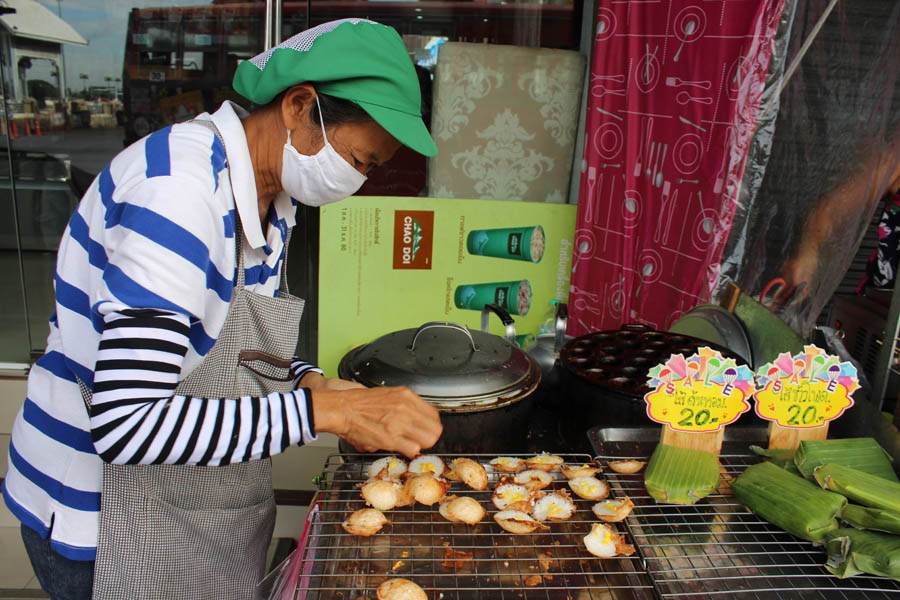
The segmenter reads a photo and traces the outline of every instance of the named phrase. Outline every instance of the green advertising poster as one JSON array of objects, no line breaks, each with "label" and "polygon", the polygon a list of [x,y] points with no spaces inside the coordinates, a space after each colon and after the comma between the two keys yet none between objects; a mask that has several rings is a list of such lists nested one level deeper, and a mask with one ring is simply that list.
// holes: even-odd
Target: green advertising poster
[{"label": "green advertising poster", "polygon": [[[408,197],[352,197],[320,209],[319,322],[319,364],[328,376],[336,377],[339,360],[352,348],[396,330],[415,328],[429,321],[452,321],[477,330],[481,325],[481,310],[486,303],[500,304],[513,316],[517,334],[537,334],[542,323],[552,315],[552,300],[567,301],[577,206],[573,205]],[[490,332],[501,335],[505,332],[498,317],[491,315]]]}]

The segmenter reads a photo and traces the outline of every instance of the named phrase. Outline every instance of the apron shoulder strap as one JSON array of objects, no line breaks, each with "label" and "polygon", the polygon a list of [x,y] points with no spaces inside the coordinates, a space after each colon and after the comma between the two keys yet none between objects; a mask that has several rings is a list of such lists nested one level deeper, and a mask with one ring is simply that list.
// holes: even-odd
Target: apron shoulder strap
[{"label": "apron shoulder strap", "polygon": [[[243,239],[240,218],[237,210],[235,206],[235,226],[236,264],[237,280],[236,287],[241,290],[244,286],[244,270],[242,248],[242,241]],[[193,123],[204,127],[212,132],[225,149],[225,143],[220,131],[212,120],[204,119],[191,119],[186,123]],[[230,169],[226,167],[230,179]]]},{"label": "apron shoulder strap", "polygon": [[[288,250],[292,232],[292,229],[288,231],[284,246],[283,253],[279,291],[281,293],[289,293],[287,278],[287,268]],[[236,210],[236,233],[238,272],[238,287],[244,288],[244,280],[241,236],[238,232],[241,226],[239,217]],[[202,119],[193,119],[188,122],[200,125],[212,131],[224,148],[225,146],[224,140],[219,129],[212,120]]]},{"label": "apron shoulder strap", "polygon": [[224,138],[222,137],[221,133],[218,128],[213,121],[205,119],[192,119],[186,122],[197,124],[202,126],[212,131],[224,148],[225,148]]}]

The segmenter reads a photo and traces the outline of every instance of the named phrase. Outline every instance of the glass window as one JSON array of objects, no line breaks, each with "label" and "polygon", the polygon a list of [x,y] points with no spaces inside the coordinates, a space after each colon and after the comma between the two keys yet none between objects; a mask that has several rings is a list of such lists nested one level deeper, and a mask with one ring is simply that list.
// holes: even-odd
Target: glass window
[{"label": "glass window", "polygon": [[43,27],[33,32],[0,27],[0,53],[5,109],[0,125],[0,304],[0,362],[26,362],[43,351],[49,329],[48,320],[54,310],[53,280],[58,243],[81,196],[109,160],[126,145],[159,128],[191,118],[199,112],[215,110],[225,98],[241,100],[231,89],[231,80],[237,63],[263,50],[264,3],[205,2],[196,0],[135,0],[111,3],[104,0],[42,0],[16,9],[31,11]]},{"label": "glass window", "polygon": [[[441,155],[446,156],[477,138],[477,132],[489,128],[490,122],[469,122],[465,131],[454,131],[454,135],[442,128],[447,111],[432,112],[435,102],[447,109],[454,103],[461,112],[453,117],[467,118],[466,108],[458,105],[470,100],[481,104],[514,108],[528,98],[528,90],[515,81],[537,66],[550,73],[555,67],[545,65],[553,53],[526,53],[520,56],[512,47],[577,51],[579,47],[583,1],[524,2],[504,1],[475,2],[463,1],[396,2],[379,0],[351,2],[333,2],[314,0],[308,17],[305,2],[285,2],[283,6],[281,40],[309,27],[340,18],[363,17],[393,26],[402,36],[418,72],[423,95],[423,117],[441,137],[437,139]],[[443,160],[429,163],[426,158],[402,147],[384,167],[373,172],[358,194],[362,195],[484,197],[546,201],[549,194],[534,189],[530,195],[511,198],[505,190],[452,173],[453,167]],[[450,83],[441,87],[436,80],[441,46],[447,42],[477,44],[478,61],[472,65],[462,64],[461,48],[455,48],[443,80]],[[571,97],[557,103],[574,113],[572,123],[577,123],[583,76],[581,72],[571,76]],[[570,140],[553,140],[549,149],[558,162],[570,162],[575,140],[573,134]],[[483,77],[476,95],[490,87],[490,93],[474,98],[466,98],[465,82],[459,79]],[[560,175],[558,191],[551,201],[565,202],[568,194],[568,177],[558,165],[555,171]],[[523,152],[543,150],[538,140]],[[491,169],[480,163],[474,170],[490,173]],[[458,79],[448,72],[466,70]],[[435,88],[442,89],[438,98],[434,96]],[[529,131],[524,131],[523,138],[533,134]],[[527,129],[535,124],[521,124]]]},{"label": "glass window", "polygon": [[[0,60],[5,104],[0,136],[0,266],[3,270],[3,298],[0,334],[4,340],[0,361],[24,360],[44,349],[53,302],[53,278],[58,242],[82,194],[108,161],[125,146],[164,126],[189,119],[199,112],[215,110],[226,98],[247,105],[230,87],[237,64],[264,50],[265,1],[135,0],[111,3],[104,0],[40,0],[18,10],[40,11],[41,32],[14,31],[0,26]],[[466,95],[465,50],[474,46],[480,55],[471,72],[478,72],[480,91],[499,115],[520,105],[525,98],[556,88],[528,70],[553,54],[516,56],[515,49],[566,51],[564,56],[577,55],[583,8],[581,1],[523,2],[398,2],[386,1],[330,2],[315,0],[308,15],[306,2],[283,2],[281,39],[307,28],[333,19],[362,16],[394,26],[403,38],[419,74],[425,122],[441,134],[439,144],[451,138],[440,126],[459,116],[470,121],[462,130],[469,136],[492,126],[467,113],[448,117],[440,111]],[[359,193],[367,195],[472,195],[454,191],[435,175],[441,170],[413,152],[402,148],[387,165],[373,173]],[[311,300],[300,345],[311,359],[315,348],[315,302],[317,274],[317,211],[301,207],[291,257],[293,289]],[[574,135],[553,141],[559,173],[570,171]],[[577,120],[581,94],[568,89],[569,98],[562,101],[568,121]],[[567,192],[509,199],[566,201]],[[556,116],[519,126],[545,130]],[[455,58],[443,49],[459,43]],[[490,188],[480,198],[507,192]],[[551,60],[550,72],[564,72]]]}]

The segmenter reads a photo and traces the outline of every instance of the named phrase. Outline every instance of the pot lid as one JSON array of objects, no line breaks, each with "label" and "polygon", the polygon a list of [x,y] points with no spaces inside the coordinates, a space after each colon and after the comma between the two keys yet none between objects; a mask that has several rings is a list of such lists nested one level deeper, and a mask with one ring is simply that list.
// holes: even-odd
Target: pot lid
[{"label": "pot lid", "polygon": [[430,322],[416,329],[407,329],[387,334],[347,354],[341,362],[353,379],[367,386],[407,386],[424,398],[443,405],[470,404],[474,401],[494,402],[500,396],[515,392],[524,387],[533,385],[535,373],[540,368],[522,350],[503,338],[480,331],[471,331],[464,326],[448,322]]}]

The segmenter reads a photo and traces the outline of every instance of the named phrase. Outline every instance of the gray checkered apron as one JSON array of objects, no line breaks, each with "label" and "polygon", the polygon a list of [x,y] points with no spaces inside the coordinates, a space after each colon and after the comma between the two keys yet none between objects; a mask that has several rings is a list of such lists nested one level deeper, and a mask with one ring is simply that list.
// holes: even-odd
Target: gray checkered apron
[{"label": "gray checkered apron", "polygon": [[[264,574],[265,559],[274,526],[275,512],[270,458],[221,466],[165,465],[103,465],[102,502],[93,596],[99,599],[256,598],[256,585]],[[265,297],[245,290],[242,245],[242,229],[238,218],[236,229],[237,279],[227,317],[216,342],[201,364],[178,385],[174,393],[199,397],[237,397],[290,391],[293,386],[289,362],[295,350],[304,301],[289,294],[286,279],[287,242],[278,297]]]}]

